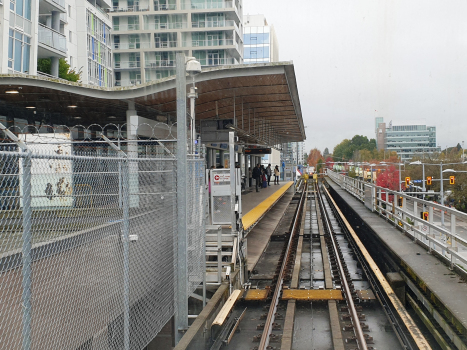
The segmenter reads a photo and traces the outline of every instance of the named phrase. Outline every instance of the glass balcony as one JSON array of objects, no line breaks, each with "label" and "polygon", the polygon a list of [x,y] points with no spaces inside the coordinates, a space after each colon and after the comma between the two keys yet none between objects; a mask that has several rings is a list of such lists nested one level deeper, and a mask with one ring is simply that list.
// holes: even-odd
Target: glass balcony
[{"label": "glass balcony", "polygon": [[138,4],[138,3],[131,6],[114,6],[112,7],[107,11],[112,12],[132,12],[145,11],[149,11],[149,4],[141,5]]},{"label": "glass balcony", "polygon": [[123,49],[121,50],[130,49],[135,49],[146,48],[150,48],[150,42],[132,42],[130,43],[114,43],[113,46],[114,49]]},{"label": "glass balcony", "polygon": [[[192,40],[192,45],[190,46],[197,47],[204,47],[204,46],[208,47],[213,46],[230,46],[236,44],[233,39],[208,39],[204,40]],[[189,46],[190,42],[184,42],[183,45],[185,47]]]},{"label": "glass balcony", "polygon": [[182,3],[182,9],[186,10],[191,9],[218,9],[231,8],[235,8],[234,2],[232,1],[223,1],[209,0],[201,1],[197,0],[199,1],[186,1]]},{"label": "glass balcony", "polygon": [[155,1],[154,6],[154,10],[157,11],[161,11],[176,10],[176,4],[157,4]]},{"label": "glass balcony", "polygon": [[66,48],[66,37],[62,34],[51,29],[39,23],[38,29],[39,27],[39,42],[43,44],[63,52],[66,53],[67,49]]},{"label": "glass balcony", "polygon": [[141,68],[141,62],[139,61],[115,61],[115,69],[132,69]]},{"label": "glass balcony", "polygon": [[177,47],[177,41],[157,41],[157,37],[155,43],[155,48],[168,48]]},{"label": "glass balcony", "polygon": [[129,79],[125,80],[116,80],[115,82],[115,86],[131,86],[138,85],[142,83],[141,79]]},{"label": "glass balcony", "polygon": [[182,29],[187,28],[187,23],[185,22],[162,23],[157,22],[148,22],[144,24],[144,29],[147,30],[152,30],[171,29]]},{"label": "glass balcony", "polygon": [[235,21],[231,20],[219,20],[217,21],[204,21],[192,22],[192,28],[210,28],[225,27],[229,27],[236,26],[236,25]]},{"label": "glass balcony", "polygon": [[175,67],[175,60],[147,60],[145,63],[145,67],[147,68],[151,68],[170,67]]},{"label": "glass balcony", "polygon": [[139,22],[135,24],[122,24],[114,25],[113,28],[114,31],[130,31],[139,30],[140,28]]},{"label": "glass balcony", "polygon": [[57,4],[63,8],[65,8],[65,0],[51,0],[56,4]]},{"label": "glass balcony", "polygon": [[201,59],[197,60],[201,63],[202,66],[215,66],[230,65],[234,65],[238,64],[238,61],[234,58],[219,58],[214,56],[214,57],[209,58],[205,59]]}]

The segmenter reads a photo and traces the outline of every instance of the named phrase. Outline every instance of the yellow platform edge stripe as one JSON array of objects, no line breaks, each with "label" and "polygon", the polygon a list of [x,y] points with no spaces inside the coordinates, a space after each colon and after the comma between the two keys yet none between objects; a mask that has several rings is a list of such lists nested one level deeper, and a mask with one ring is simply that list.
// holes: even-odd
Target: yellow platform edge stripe
[{"label": "yellow platform edge stripe", "polygon": [[244,215],[242,219],[244,230],[247,230],[257,222],[271,207],[293,184],[292,180],[281,187],[281,188],[260,203],[254,208]]},{"label": "yellow platform edge stripe", "polygon": [[285,289],[282,294],[282,300],[343,300],[343,296],[341,290],[306,290],[298,289],[292,290],[294,289]]}]

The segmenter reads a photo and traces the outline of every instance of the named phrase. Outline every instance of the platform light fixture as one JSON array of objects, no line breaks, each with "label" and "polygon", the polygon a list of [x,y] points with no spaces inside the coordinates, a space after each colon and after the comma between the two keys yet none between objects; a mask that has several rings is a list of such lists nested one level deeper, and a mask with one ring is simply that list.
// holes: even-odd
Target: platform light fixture
[{"label": "platform light fixture", "polygon": [[77,108],[77,106],[75,105],[69,105],[68,108]]},{"label": "platform light fixture", "polygon": [[5,93],[8,94],[19,94],[19,91],[15,90],[6,90]]}]

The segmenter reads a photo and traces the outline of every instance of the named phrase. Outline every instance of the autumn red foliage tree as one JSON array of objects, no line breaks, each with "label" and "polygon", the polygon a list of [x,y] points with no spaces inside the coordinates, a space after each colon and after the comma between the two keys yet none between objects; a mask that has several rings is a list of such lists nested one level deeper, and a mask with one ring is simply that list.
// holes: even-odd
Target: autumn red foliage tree
[{"label": "autumn red foliage tree", "polygon": [[320,150],[319,151],[316,147],[309,152],[308,159],[307,161],[309,166],[311,166],[316,167],[319,160],[324,160]]},{"label": "autumn red foliage tree", "polygon": [[[386,188],[390,190],[398,191],[399,189],[399,172],[394,165],[390,165],[387,170],[378,175],[377,179],[376,180],[376,185],[380,187]],[[382,199],[386,201],[386,194],[382,192]],[[389,201],[393,201],[393,195],[389,195]]]},{"label": "autumn red foliage tree", "polygon": [[325,161],[325,167],[328,169],[333,169],[334,163],[333,158],[330,156],[328,156]]}]

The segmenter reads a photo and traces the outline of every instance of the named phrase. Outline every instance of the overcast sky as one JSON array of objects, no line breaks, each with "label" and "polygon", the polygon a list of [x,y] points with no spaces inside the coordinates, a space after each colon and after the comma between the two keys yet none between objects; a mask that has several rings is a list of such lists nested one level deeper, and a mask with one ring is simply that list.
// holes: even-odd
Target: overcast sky
[{"label": "overcast sky", "polygon": [[365,0],[243,0],[245,14],[264,14],[269,24],[274,25],[278,37],[280,49],[280,61],[294,61],[307,139],[306,151],[316,147],[322,151],[327,146],[331,152],[335,145],[344,139],[359,134],[374,138],[374,117],[384,117],[386,122],[412,119],[416,120],[425,119],[428,124],[437,126],[437,144],[443,148],[453,146],[467,139],[467,2],[463,0],[387,0],[383,1]]}]

